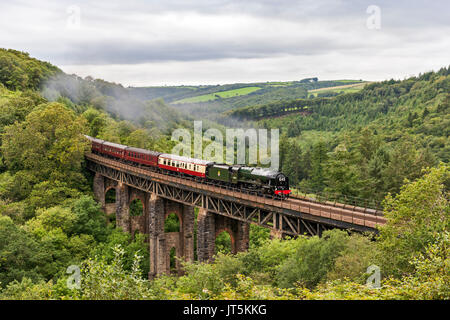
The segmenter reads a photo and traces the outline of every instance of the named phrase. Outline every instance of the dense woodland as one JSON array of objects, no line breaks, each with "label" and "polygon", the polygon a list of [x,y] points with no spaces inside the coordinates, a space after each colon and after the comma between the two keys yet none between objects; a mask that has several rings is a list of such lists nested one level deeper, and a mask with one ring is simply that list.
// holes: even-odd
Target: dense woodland
[{"label": "dense woodland", "polygon": [[[166,275],[149,282],[146,278],[149,267],[148,250],[144,235],[131,236],[117,229],[101,210],[92,193],[92,176],[84,167],[84,153],[88,147],[82,133],[117,142],[162,151],[170,151],[173,145],[168,134],[173,128],[190,126],[181,109],[175,110],[160,99],[146,101],[117,84],[65,74],[50,64],[36,60],[21,52],[0,49],[0,299],[450,299],[449,216],[448,190],[450,183],[448,134],[450,78],[448,68],[400,81],[388,81],[369,85],[359,93],[319,99],[312,114],[293,114],[259,120],[260,127],[282,127],[282,169],[298,187],[313,193],[324,192],[382,200],[387,223],[376,236],[356,234],[338,230],[327,231],[321,238],[301,236],[295,239],[270,240],[267,230],[252,226],[249,251],[235,255],[227,254],[227,238],[217,239],[218,252],[214,263],[184,263],[185,276]],[[66,269],[71,265],[81,265],[82,277],[81,289],[68,289]],[[369,265],[379,266],[382,275],[381,288],[371,288],[365,285]],[[169,220],[166,228],[176,228],[177,221]]]},{"label": "dense woodland", "polygon": [[280,155],[282,159],[282,169],[300,189],[343,196],[382,200],[388,192],[398,193],[405,179],[414,180],[421,176],[421,168],[435,166],[440,162],[448,163],[450,158],[449,130],[450,126],[450,68],[443,68],[437,72],[431,72],[401,81],[386,81],[368,85],[360,92],[341,95],[331,98],[318,98],[311,100],[309,114],[291,114],[284,116],[266,118],[259,121],[260,125],[267,128],[281,128],[283,135]]}]

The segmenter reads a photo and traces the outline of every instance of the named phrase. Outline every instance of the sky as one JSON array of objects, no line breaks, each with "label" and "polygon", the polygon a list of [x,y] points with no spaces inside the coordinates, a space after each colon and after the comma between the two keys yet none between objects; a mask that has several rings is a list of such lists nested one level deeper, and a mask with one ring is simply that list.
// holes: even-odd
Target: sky
[{"label": "sky", "polygon": [[309,77],[317,77],[321,80],[344,79],[383,80],[392,78],[401,79],[450,65],[450,1],[386,0],[380,1],[303,0],[299,1],[283,0],[197,0],[122,1],[44,0],[0,0],[0,47],[26,51],[33,57],[50,62],[68,73],[99,78],[129,86],[150,86],[216,84],[298,80]]}]

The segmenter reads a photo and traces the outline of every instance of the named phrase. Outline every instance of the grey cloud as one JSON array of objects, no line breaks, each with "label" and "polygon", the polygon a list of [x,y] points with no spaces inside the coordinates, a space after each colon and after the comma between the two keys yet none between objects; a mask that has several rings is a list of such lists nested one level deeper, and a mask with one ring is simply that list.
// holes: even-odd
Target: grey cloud
[{"label": "grey cloud", "polygon": [[[286,56],[308,57],[335,54],[350,60],[367,58],[368,62],[381,55],[389,59],[388,52],[396,52],[393,61],[405,55],[426,59],[431,53],[423,54],[426,47],[435,56],[448,54],[443,49],[449,48],[450,6],[449,1],[363,0],[346,1],[340,0],[305,0],[301,1],[283,0],[198,0],[102,1],[13,0],[0,2],[0,46],[23,50],[38,58],[46,60],[58,65],[101,65],[157,63],[183,62],[187,63],[228,59],[268,59]],[[370,31],[365,26],[367,6],[375,4],[381,8],[382,30]],[[66,30],[67,7],[75,4],[81,8],[81,30]]]}]

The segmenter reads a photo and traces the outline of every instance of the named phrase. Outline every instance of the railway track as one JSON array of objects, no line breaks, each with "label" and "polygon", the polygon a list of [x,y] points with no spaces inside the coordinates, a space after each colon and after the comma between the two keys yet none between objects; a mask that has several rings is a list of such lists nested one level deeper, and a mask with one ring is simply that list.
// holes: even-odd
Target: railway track
[{"label": "railway track", "polygon": [[383,216],[383,212],[379,210],[366,207],[363,207],[347,204],[334,201],[320,201],[313,198],[308,197],[294,194],[292,194],[289,199],[292,200],[297,200],[311,202],[316,203],[320,203],[335,207],[362,213],[375,215],[378,216]]}]

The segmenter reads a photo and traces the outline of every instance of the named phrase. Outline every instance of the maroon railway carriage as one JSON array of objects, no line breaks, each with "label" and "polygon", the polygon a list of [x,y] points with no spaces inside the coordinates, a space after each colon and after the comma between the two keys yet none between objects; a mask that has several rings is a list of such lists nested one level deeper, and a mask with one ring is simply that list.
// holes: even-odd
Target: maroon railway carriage
[{"label": "maroon railway carriage", "polygon": [[125,154],[125,160],[149,166],[156,167],[158,166],[158,157],[161,153],[156,151],[152,151],[139,148],[130,147],[126,147]]},{"label": "maroon railway carriage", "polygon": [[105,141],[102,145],[102,149],[101,153],[118,158],[123,159],[125,159],[125,151],[127,147],[127,146],[110,142]]},{"label": "maroon railway carriage", "polygon": [[102,153],[102,145],[105,141],[100,139],[92,138],[88,139],[91,141],[92,145],[92,152],[97,153]]}]

